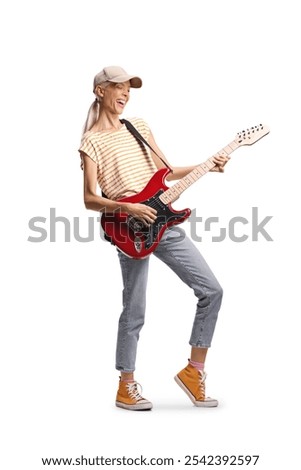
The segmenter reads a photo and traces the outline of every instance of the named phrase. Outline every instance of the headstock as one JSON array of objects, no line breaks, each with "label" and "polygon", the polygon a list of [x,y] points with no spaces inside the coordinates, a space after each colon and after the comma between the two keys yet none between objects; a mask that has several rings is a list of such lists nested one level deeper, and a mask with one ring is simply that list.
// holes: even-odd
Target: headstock
[{"label": "headstock", "polygon": [[270,132],[269,128],[265,125],[261,124],[255,126],[242,131],[237,133],[237,137],[233,140],[239,145],[250,145],[256,142]]}]

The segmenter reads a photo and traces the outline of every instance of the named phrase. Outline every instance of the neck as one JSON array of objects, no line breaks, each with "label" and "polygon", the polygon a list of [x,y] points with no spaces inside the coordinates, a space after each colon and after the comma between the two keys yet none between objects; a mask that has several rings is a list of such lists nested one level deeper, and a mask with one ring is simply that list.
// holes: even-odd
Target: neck
[{"label": "neck", "polygon": [[97,121],[93,127],[93,130],[99,131],[106,130],[119,130],[122,125],[120,122],[118,114],[113,114],[106,112],[108,111],[103,110],[102,112],[101,110],[99,117]]},{"label": "neck", "polygon": [[159,196],[160,200],[165,204],[171,203],[177,199],[183,191],[184,191],[189,187],[201,177],[210,171],[216,164],[212,161],[212,157],[222,155],[223,156],[227,156],[240,146],[234,140],[229,144],[214,155],[215,156],[211,157],[206,161],[197,166],[190,172],[176,183]]}]

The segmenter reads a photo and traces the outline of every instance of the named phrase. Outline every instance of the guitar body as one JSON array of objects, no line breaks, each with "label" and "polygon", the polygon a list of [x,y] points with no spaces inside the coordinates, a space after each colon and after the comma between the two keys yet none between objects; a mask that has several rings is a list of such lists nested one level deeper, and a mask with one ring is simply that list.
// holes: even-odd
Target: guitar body
[{"label": "guitar body", "polygon": [[171,204],[165,204],[159,198],[165,191],[169,189],[165,184],[165,179],[171,170],[163,168],[157,171],[150,180],[143,190],[139,193],[132,196],[121,199],[120,202],[125,202],[145,204],[156,209],[157,213],[157,218],[155,222],[149,226],[145,226],[140,220],[128,215],[124,213],[103,213],[101,220],[101,224],[107,239],[126,255],[133,258],[140,259],[147,257],[156,249],[166,229],[171,226],[182,223],[190,216],[191,210],[187,208],[181,211],[177,211],[172,208]]}]

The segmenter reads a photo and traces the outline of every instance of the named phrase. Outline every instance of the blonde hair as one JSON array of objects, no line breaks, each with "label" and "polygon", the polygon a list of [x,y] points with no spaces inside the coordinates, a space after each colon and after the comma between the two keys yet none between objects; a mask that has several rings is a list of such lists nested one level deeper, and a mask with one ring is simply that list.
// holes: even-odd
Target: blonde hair
[{"label": "blonde hair", "polygon": [[[101,97],[97,96],[91,105],[88,111],[87,116],[85,123],[83,127],[82,135],[82,139],[86,132],[90,130],[97,121],[98,120],[101,108],[101,101],[102,101]],[[106,88],[111,82],[106,81],[106,82],[101,83],[101,87]],[[95,91],[94,89],[94,93],[95,95]]]}]

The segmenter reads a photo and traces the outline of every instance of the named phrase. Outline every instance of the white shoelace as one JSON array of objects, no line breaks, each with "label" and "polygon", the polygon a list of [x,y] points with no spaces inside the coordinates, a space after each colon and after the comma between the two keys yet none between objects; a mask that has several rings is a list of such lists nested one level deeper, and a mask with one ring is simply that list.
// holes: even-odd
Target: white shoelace
[{"label": "white shoelace", "polygon": [[[142,387],[139,383],[135,382],[128,382],[126,386],[130,397],[135,400],[138,401],[143,400],[145,399],[141,396],[142,392]],[[139,385],[141,393],[140,391],[139,393],[138,387]]]}]

